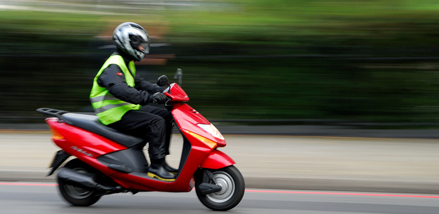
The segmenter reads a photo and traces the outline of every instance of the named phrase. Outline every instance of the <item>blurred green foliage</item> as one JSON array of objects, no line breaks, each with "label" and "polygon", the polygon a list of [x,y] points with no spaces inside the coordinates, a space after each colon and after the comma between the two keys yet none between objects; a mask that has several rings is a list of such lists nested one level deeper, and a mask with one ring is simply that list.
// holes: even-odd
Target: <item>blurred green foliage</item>
[{"label": "blurred green foliage", "polygon": [[110,52],[101,52],[94,44],[97,36],[108,27],[108,22],[132,21],[142,23],[152,23],[156,20],[169,28],[164,40],[172,45],[166,51],[177,56],[164,66],[138,67],[153,72],[147,77],[151,82],[162,73],[172,77],[176,68],[183,68],[183,87],[191,98],[190,104],[209,119],[335,119],[377,122],[438,122],[439,102],[436,98],[439,94],[438,72],[439,30],[439,3],[429,0],[377,0],[365,1],[331,0],[327,1],[307,0],[225,0],[213,2],[207,1],[206,9],[199,8],[179,10],[145,11],[145,15],[90,15],[68,13],[16,11],[0,11],[0,71],[2,75],[0,81],[1,115],[35,115],[34,109],[43,106],[78,111],[89,105],[88,98],[92,78]]}]

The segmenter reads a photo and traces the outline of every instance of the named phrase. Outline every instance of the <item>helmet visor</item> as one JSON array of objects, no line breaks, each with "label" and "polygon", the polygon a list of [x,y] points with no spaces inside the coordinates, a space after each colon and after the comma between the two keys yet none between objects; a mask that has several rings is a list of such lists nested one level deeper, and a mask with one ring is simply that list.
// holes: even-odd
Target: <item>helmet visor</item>
[{"label": "helmet visor", "polygon": [[148,41],[144,39],[140,36],[134,35],[130,35],[130,41],[132,48],[146,54],[150,53],[149,52],[150,46],[149,41]]},{"label": "helmet visor", "polygon": [[138,47],[139,50],[145,53],[149,53],[150,46],[149,42],[141,42]]}]

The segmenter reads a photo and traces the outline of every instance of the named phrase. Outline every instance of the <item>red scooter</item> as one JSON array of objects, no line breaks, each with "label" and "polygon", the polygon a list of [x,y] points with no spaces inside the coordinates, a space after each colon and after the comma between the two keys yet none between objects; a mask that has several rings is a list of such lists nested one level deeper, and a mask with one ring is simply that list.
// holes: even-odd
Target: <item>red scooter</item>
[{"label": "red scooter", "polygon": [[[165,83],[169,86],[165,95],[169,97],[166,107],[171,111],[176,125],[183,137],[183,146],[179,168],[174,181],[169,182],[148,176],[148,163],[143,152],[143,148],[146,144],[143,139],[121,133],[102,124],[95,115],[72,113],[60,110],[47,108],[40,108],[36,111],[52,116],[46,119],[52,133],[52,141],[63,150],[57,152],[51,164],[51,169],[48,176],[58,169],[57,180],[59,191],[65,200],[75,206],[89,206],[97,202],[101,196],[114,193],[150,191],[177,192],[189,192],[195,188],[196,194],[200,201],[207,207],[213,210],[228,210],[236,206],[241,200],[244,194],[245,186],[243,177],[237,168],[232,165],[236,163],[228,156],[216,148],[226,146],[226,142],[220,132],[206,119],[197,111],[185,103],[190,99],[182,88],[176,83],[170,85],[166,77]],[[63,167],[59,168],[71,155],[77,157],[67,162]],[[163,81],[159,77],[159,81],[163,86]]]}]

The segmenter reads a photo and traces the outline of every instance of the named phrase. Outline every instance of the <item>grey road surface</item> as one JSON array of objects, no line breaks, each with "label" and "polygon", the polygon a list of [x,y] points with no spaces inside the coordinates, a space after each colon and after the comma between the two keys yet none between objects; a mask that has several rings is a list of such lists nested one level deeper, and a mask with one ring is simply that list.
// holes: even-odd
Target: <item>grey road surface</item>
[{"label": "grey road surface", "polygon": [[[227,154],[236,161],[236,167],[244,174],[247,188],[288,189],[329,190],[379,192],[421,193],[439,194],[439,144],[436,139],[404,139],[382,138],[350,138],[328,137],[308,137],[249,135],[225,135],[228,146],[219,149]],[[54,182],[54,176],[46,177],[47,168],[53,156],[58,149],[51,141],[49,132],[0,132],[0,181],[39,181]],[[171,155],[167,158],[171,165],[178,166],[181,151],[182,139],[180,135],[173,135],[171,146]]]},{"label": "grey road surface", "polygon": [[[376,214],[380,213],[395,214],[437,214],[439,207],[438,199],[428,195],[406,195],[355,193],[331,192],[261,191],[250,188],[239,205],[228,212],[233,213],[263,214],[268,213],[321,214]],[[183,214],[214,213],[199,202],[194,192],[186,193],[167,193],[147,192],[134,195],[128,194],[120,194],[105,196],[92,207],[72,207],[59,197],[56,186],[36,186],[4,185],[0,184],[0,205],[2,214],[57,214],[61,213],[65,214],[82,213],[94,214],[131,213],[174,213]]]}]

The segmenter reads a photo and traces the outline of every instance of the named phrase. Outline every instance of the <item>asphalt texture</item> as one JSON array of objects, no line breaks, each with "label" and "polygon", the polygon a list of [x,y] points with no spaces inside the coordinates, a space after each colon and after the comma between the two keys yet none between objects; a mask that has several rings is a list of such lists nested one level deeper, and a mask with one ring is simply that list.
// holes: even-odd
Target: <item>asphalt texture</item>
[{"label": "asphalt texture", "polygon": [[[270,190],[248,189],[240,203],[226,213],[253,214],[265,214],[269,213],[284,214],[390,214],[437,214],[439,208],[438,197],[434,195],[406,194],[366,193],[299,191]],[[81,213],[92,214],[137,214],[141,213],[192,214],[219,213],[209,209],[201,204],[194,191],[186,193],[141,192],[137,194],[125,193],[104,196],[96,203],[89,207],[71,206],[60,197],[56,186],[42,183],[20,184],[0,184],[0,205],[2,214],[77,214]]]},{"label": "asphalt texture", "polygon": [[[245,178],[247,188],[311,190],[383,192],[439,194],[439,144],[437,139],[401,138],[339,137],[307,136],[275,135],[241,135],[225,134],[227,146],[220,149],[236,161],[236,166],[242,173]],[[51,134],[47,131],[20,131],[2,130],[0,134],[0,182],[55,182],[55,176],[46,177],[48,165],[58,148],[50,140]],[[171,145],[171,154],[167,158],[169,163],[174,166],[178,166],[181,151],[182,139],[180,135],[174,133]]]}]

